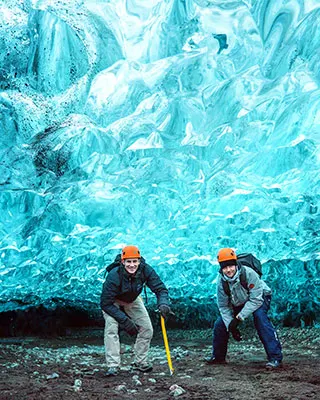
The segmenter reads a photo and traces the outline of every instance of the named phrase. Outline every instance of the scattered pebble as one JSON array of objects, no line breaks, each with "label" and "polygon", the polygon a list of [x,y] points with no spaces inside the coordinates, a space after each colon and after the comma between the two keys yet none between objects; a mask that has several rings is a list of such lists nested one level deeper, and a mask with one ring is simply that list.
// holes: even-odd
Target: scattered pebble
[{"label": "scattered pebble", "polygon": [[52,379],[54,379],[59,378],[59,374],[57,373],[52,373],[51,375],[47,375],[46,378],[47,380]]},{"label": "scattered pebble", "polygon": [[95,368],[94,370],[90,371],[85,371],[84,374],[87,375],[93,375],[100,370],[97,371]]},{"label": "scattered pebble", "polygon": [[75,379],[73,387],[75,392],[80,392],[81,390],[82,385],[82,381],[79,379]]},{"label": "scattered pebble", "polygon": [[13,363],[9,365],[8,364],[7,368],[14,368],[19,366],[19,363]]},{"label": "scattered pebble", "polygon": [[121,392],[126,393],[128,391],[126,385],[122,384],[123,385],[118,385],[116,388],[115,386],[115,390]]},{"label": "scattered pebble", "polygon": [[132,349],[133,348],[129,345],[123,345],[121,344],[120,350],[120,354],[131,353]]},{"label": "scattered pebble", "polygon": [[139,377],[138,375],[134,375],[133,374],[132,379],[134,382],[136,386],[142,386],[142,384],[140,380],[139,381]]},{"label": "scattered pebble", "polygon": [[180,386],[176,384],[175,384],[171,386],[170,385],[169,391],[170,389],[170,395],[174,396],[175,397],[179,396],[180,395],[185,393],[186,391]]},{"label": "scattered pebble", "polygon": [[172,353],[172,356],[177,360],[179,360],[189,355],[189,351],[184,349],[181,347],[176,347],[178,348],[174,348],[171,353]]}]

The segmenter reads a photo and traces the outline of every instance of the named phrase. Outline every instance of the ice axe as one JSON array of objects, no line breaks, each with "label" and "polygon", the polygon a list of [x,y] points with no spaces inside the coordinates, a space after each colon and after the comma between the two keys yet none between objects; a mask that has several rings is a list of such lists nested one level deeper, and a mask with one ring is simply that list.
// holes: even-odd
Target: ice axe
[{"label": "ice axe", "polygon": [[161,325],[164,342],[166,352],[167,360],[170,372],[170,375],[173,375],[174,371],[172,364],[170,352],[167,336],[166,330],[165,321],[164,317],[161,314]]}]

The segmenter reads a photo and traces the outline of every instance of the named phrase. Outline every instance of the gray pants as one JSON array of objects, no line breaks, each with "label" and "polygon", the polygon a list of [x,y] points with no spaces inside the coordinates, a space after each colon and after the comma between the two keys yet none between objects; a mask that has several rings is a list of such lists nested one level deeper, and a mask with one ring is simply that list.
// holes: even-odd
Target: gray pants
[{"label": "gray pants", "polygon": [[[114,304],[119,307],[123,306],[126,313],[135,324],[139,326],[139,330],[134,347],[134,362],[138,364],[146,364],[148,361],[148,353],[151,340],[153,336],[153,329],[149,315],[144,305],[142,298],[139,297],[131,303],[126,303],[118,301]],[[105,321],[104,342],[107,367],[119,367],[121,362],[120,357],[120,344],[118,330],[118,322],[112,317],[104,312],[103,313]]]}]

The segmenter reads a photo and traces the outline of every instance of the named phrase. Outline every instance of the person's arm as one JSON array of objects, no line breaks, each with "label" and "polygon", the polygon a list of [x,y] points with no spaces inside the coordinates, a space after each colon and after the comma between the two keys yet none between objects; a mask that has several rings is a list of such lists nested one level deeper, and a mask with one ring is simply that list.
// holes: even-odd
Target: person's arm
[{"label": "person's arm", "polygon": [[156,295],[157,299],[157,304],[159,308],[161,305],[165,305],[170,306],[168,291],[166,287],[154,269],[147,264],[145,264],[145,272],[146,284],[150,289]]},{"label": "person's arm", "polygon": [[228,329],[229,325],[233,318],[233,311],[230,300],[229,296],[224,291],[220,275],[218,278],[217,287],[217,302],[220,313],[224,323],[227,329]]},{"label": "person's arm", "polygon": [[248,288],[249,298],[245,304],[241,311],[236,317],[238,319],[243,320],[245,319],[262,306],[264,300],[263,297],[263,284],[257,273],[250,268],[246,268],[246,279]]},{"label": "person's arm", "polygon": [[124,324],[128,319],[127,315],[122,311],[115,305],[116,296],[119,292],[119,288],[120,284],[117,270],[115,269],[110,272],[107,277],[104,283],[101,298],[100,304],[103,311],[112,317],[120,324]]}]

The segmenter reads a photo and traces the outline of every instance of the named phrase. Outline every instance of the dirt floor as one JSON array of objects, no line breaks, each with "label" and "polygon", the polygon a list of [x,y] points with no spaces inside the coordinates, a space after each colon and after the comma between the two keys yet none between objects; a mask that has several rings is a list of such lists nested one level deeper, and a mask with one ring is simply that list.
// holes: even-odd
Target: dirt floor
[{"label": "dirt floor", "polygon": [[[160,334],[155,335],[150,353],[153,360],[154,370],[147,374],[129,371],[132,358],[132,347],[127,337],[123,338],[122,352],[123,368],[119,376],[111,378],[105,376],[104,351],[102,343],[103,332],[99,330],[78,332],[66,337],[56,339],[22,338],[8,338],[0,339],[0,361],[2,365],[0,375],[0,399],[28,400],[87,399],[130,399],[134,397],[142,400],[153,399],[158,400],[178,397],[182,399],[254,399],[281,400],[320,399],[320,329],[283,329],[279,331],[284,351],[284,364],[281,370],[270,372],[265,369],[265,356],[262,346],[254,332],[246,332],[244,341],[240,343],[230,342],[227,366],[207,366],[202,359],[210,353],[211,345],[211,331],[169,331],[168,335],[175,372],[170,376],[162,340]],[[180,386],[183,390],[177,389],[174,385]]]}]

